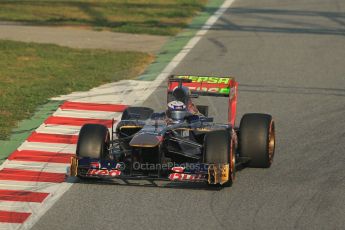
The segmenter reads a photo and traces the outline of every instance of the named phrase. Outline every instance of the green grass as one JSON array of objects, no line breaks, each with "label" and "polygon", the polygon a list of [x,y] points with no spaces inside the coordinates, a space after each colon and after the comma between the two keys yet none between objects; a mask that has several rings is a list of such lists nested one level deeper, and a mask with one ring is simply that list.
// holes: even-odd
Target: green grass
[{"label": "green grass", "polygon": [[0,141],[8,138],[11,131],[21,120],[31,117],[36,108],[40,105],[47,103],[48,99],[52,97],[76,91],[88,90],[93,87],[106,83],[123,79],[134,78],[152,61],[153,57],[147,54],[134,52],[114,52],[99,50],[86,50],[66,48],[53,45],[42,45],[30,43],[24,43],[0,40]]},{"label": "green grass", "polygon": [[62,0],[0,0],[0,20],[7,21],[15,21],[38,25],[62,25],[89,26],[96,29],[106,29],[114,31],[136,33],[142,33],[164,35],[174,35],[187,25],[196,14],[201,11],[207,2],[207,0],[68,0],[70,1]]}]

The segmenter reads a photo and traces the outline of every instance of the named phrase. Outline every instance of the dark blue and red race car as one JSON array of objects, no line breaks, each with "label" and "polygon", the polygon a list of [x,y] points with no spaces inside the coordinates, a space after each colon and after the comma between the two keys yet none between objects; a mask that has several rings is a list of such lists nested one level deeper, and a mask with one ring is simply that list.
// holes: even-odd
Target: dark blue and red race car
[{"label": "dark blue and red race car", "polygon": [[[147,107],[129,107],[123,112],[121,120],[113,130],[109,131],[107,127],[99,124],[85,124],[80,131],[76,154],[71,160],[70,175],[82,178],[102,178],[162,180],[194,182],[204,182],[210,185],[231,185],[235,178],[236,168],[240,166],[267,168],[271,166],[275,149],[275,126],[271,115],[255,113],[246,114],[242,117],[239,127],[235,126],[237,95],[238,84],[233,78],[223,77],[183,76],[173,76],[168,79],[167,102],[167,109],[158,113]],[[208,117],[208,106],[194,104],[192,99],[201,96],[228,97],[227,107],[228,119],[226,123],[215,123],[212,117]]]}]

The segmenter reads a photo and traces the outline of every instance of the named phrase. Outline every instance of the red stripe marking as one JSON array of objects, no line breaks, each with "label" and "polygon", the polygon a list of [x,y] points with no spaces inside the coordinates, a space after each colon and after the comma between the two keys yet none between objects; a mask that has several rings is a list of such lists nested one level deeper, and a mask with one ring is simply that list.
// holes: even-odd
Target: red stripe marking
[{"label": "red stripe marking", "polygon": [[85,124],[101,124],[107,126],[109,129],[112,125],[112,120],[96,119],[79,118],[63,117],[59,117],[51,116],[43,123],[48,124],[63,125],[76,126],[81,126]]},{"label": "red stripe marking", "polygon": [[49,152],[41,151],[28,150],[18,151],[18,150],[14,152],[8,157],[9,160],[26,161],[42,162],[63,163],[70,163],[70,158],[75,154],[69,153]]},{"label": "red stripe marking", "polygon": [[101,111],[118,112],[122,112],[128,107],[125,105],[105,104],[92,103],[72,102],[67,101],[59,107],[62,109],[75,110],[86,110]]},{"label": "red stripe marking", "polygon": [[0,211],[0,222],[13,223],[22,223],[32,214],[28,213],[20,212],[4,211]]},{"label": "red stripe marking", "polygon": [[65,181],[65,174],[63,173],[58,173],[44,172],[27,170],[13,169],[9,168],[5,168],[0,171],[0,180],[8,180],[25,181],[44,182],[48,182],[61,183]]},{"label": "red stripe marking", "polygon": [[55,143],[76,144],[78,140],[78,135],[72,135],[54,134],[50,134],[33,132],[28,138],[27,141],[32,142],[36,142]]},{"label": "red stripe marking", "polygon": [[40,203],[50,194],[48,193],[36,192],[16,190],[0,190],[0,200],[7,201],[11,201],[30,202],[35,202]]}]

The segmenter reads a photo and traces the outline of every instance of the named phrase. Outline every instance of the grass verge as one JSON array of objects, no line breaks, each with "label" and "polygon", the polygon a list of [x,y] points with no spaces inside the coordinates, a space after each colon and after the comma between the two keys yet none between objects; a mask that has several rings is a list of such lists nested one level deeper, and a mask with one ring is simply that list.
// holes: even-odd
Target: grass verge
[{"label": "grass verge", "polygon": [[128,52],[114,52],[99,50],[86,50],[66,48],[53,45],[44,45],[0,40],[0,141],[8,138],[13,128],[17,126],[18,122],[24,119],[31,117],[37,107],[48,102],[48,98],[77,91],[87,90],[91,88],[105,83],[137,77],[154,58],[146,53]]},{"label": "grass verge", "polygon": [[99,29],[109,29],[113,31],[136,33],[144,33],[162,35],[175,35],[190,22],[193,17],[204,8],[208,0],[72,0],[68,1],[62,0],[49,1],[45,0],[37,0],[33,1],[27,0],[12,0],[8,1],[4,0],[0,2],[0,20],[7,21],[15,21],[38,25],[67,25],[88,26]]}]

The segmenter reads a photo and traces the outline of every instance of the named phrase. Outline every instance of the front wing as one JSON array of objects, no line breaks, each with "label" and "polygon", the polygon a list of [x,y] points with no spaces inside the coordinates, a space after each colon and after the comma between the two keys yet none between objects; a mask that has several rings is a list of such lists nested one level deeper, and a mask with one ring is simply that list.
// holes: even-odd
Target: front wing
[{"label": "front wing", "polygon": [[166,176],[162,176],[160,173],[156,174],[150,174],[146,175],[140,174],[129,174],[124,171],[122,162],[112,161],[100,161],[97,159],[85,158],[79,159],[75,156],[71,158],[71,164],[69,168],[69,176],[77,176],[82,178],[117,179],[138,179],[163,180],[185,182],[205,182],[209,184],[224,184],[229,181],[229,164],[193,164],[193,167],[186,167],[181,164],[181,166],[175,166],[168,169]]}]

